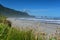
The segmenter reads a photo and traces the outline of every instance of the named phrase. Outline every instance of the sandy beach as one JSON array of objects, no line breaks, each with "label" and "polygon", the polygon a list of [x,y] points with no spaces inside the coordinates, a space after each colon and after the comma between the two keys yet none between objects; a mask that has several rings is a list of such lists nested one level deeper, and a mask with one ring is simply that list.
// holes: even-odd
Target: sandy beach
[{"label": "sandy beach", "polygon": [[25,20],[17,20],[13,18],[9,18],[6,20],[10,20],[12,23],[12,27],[20,27],[27,28],[25,27],[34,29],[39,32],[40,31],[45,32],[49,34],[50,33],[55,33],[57,29],[60,33],[60,30],[58,30],[60,27],[60,25],[56,24],[52,24],[44,23],[37,21]]}]

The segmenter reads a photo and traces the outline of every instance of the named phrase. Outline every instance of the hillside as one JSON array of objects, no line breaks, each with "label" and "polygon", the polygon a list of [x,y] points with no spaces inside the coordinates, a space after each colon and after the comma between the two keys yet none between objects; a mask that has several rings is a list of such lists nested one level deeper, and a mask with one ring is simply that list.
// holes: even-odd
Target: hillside
[{"label": "hillside", "polygon": [[1,14],[8,17],[35,17],[30,15],[26,12],[18,11],[10,8],[4,7],[4,6],[0,4],[0,16]]}]

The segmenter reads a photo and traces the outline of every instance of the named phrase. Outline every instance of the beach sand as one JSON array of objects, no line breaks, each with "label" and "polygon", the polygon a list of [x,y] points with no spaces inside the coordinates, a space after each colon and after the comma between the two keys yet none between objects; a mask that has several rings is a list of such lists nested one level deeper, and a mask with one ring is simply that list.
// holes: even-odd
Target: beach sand
[{"label": "beach sand", "polygon": [[45,32],[49,34],[50,33],[51,34],[56,32],[57,29],[59,33],[60,31],[60,30],[58,30],[60,27],[60,25],[56,24],[52,24],[44,23],[37,21],[24,20],[17,20],[13,18],[9,18],[6,20],[10,20],[12,23],[12,27],[19,27],[22,28],[20,27],[25,28],[29,29],[27,28],[35,29],[35,31],[41,32]]}]

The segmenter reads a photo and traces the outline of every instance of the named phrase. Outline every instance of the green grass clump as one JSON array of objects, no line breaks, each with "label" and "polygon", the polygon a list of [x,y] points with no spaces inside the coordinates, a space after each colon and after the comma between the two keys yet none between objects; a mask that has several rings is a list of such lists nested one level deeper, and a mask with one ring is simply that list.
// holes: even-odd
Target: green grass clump
[{"label": "green grass clump", "polygon": [[9,29],[8,25],[4,24],[5,23],[0,23],[0,39],[6,40],[5,39],[7,38],[7,34],[9,30]]},{"label": "green grass clump", "polygon": [[33,30],[24,31],[26,30],[19,30],[15,28],[11,28],[8,34],[7,39],[8,40],[34,40],[34,39],[33,36],[34,38],[32,31]]},{"label": "green grass clump", "polygon": [[32,30],[21,30],[13,27],[9,27],[9,26],[3,23],[0,23],[0,40],[34,40],[34,36]]}]

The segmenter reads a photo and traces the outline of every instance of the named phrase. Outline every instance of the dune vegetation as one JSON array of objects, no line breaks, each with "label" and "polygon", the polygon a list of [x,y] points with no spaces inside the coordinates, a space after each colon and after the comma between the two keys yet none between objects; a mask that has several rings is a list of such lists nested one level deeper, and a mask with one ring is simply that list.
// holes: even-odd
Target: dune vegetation
[{"label": "dune vegetation", "polygon": [[49,38],[48,38],[46,33],[42,32],[44,33],[40,32],[36,32],[32,29],[26,30],[21,30],[20,28],[12,27],[9,23],[8,21],[7,23],[8,19],[6,22],[6,17],[2,16],[0,16],[0,40],[60,40],[59,38],[60,36],[58,33],[57,35],[57,31],[55,35],[56,36],[49,36]]}]

